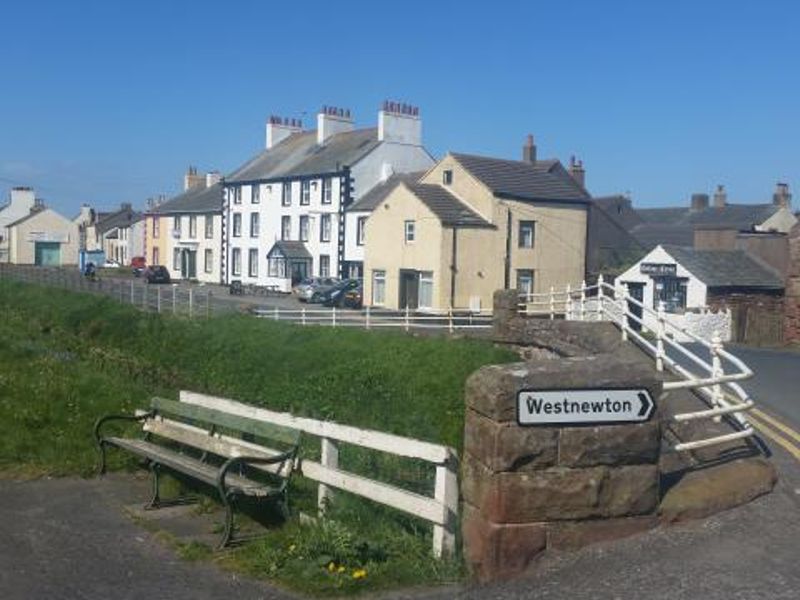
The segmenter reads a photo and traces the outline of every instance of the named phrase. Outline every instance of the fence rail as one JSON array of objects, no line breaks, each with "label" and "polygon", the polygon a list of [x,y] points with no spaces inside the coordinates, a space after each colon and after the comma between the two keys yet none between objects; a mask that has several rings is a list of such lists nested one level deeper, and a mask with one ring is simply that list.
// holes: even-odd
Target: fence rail
[{"label": "fence rail", "polygon": [[[225,399],[187,391],[180,391],[180,401],[215,409],[295,429],[320,439],[321,447],[321,458],[319,462],[301,458],[298,466],[303,476],[318,483],[318,507],[323,512],[335,489],[346,491],[426,520],[433,525],[433,554],[438,557],[452,555],[455,548],[455,534],[458,508],[457,453],[449,447],[391,434],[276,412]],[[340,444],[348,444],[401,457],[416,459],[426,462],[435,468],[434,496],[427,496],[343,470],[338,461]]]},{"label": "fence rail", "polygon": [[[0,268],[0,276],[25,282],[58,287],[76,291],[106,295],[123,303],[130,304],[142,310],[198,318],[206,318],[214,315],[241,311],[243,303],[239,297],[215,294],[213,288],[202,285],[147,285],[143,280],[105,277],[91,282],[75,270],[2,264]],[[303,308],[269,305],[269,299],[262,304],[251,303],[247,312],[257,317],[303,325],[312,325],[336,327],[356,327],[367,329],[395,328],[407,331],[473,332],[488,331],[492,326],[492,312],[465,309],[392,311],[367,307],[361,310],[315,307]]]},{"label": "fence rail", "polygon": [[[634,342],[654,360],[657,372],[670,371],[677,379],[663,382],[663,389],[691,389],[710,406],[707,410],[676,414],[672,417],[677,423],[708,418],[718,421],[724,416],[730,416],[737,430],[731,433],[675,444],[675,450],[686,451],[749,437],[755,433],[744,414],[756,404],[739,383],[753,376],[752,370],[740,359],[725,349],[717,332],[708,340],[668,320],[663,301],[655,311],[630,295],[627,285],[610,285],[600,276],[596,284],[588,286],[585,281],[574,288],[567,286],[562,290],[550,289],[549,293],[533,293],[520,295],[519,313],[527,316],[557,318],[579,321],[609,321],[620,330],[622,339]],[[678,339],[687,339],[708,353],[708,360],[682,343]],[[654,328],[645,323],[644,315],[649,315],[656,324]],[[678,358],[683,358],[691,367],[681,364]],[[726,362],[733,369],[726,372],[724,366]]]}]

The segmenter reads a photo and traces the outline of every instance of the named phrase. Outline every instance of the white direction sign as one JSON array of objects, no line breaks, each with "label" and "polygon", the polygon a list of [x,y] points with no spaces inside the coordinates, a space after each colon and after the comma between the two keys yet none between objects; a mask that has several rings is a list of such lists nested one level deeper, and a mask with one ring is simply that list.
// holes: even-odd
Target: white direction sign
[{"label": "white direction sign", "polygon": [[576,424],[643,422],[649,420],[654,408],[654,403],[647,389],[582,389],[578,390],[523,390],[518,393],[517,406],[518,424],[523,425]]}]

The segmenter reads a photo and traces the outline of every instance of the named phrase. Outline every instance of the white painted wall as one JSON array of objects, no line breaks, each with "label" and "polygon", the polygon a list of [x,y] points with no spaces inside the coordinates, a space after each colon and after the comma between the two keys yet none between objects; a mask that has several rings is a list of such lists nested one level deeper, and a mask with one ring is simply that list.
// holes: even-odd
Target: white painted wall
[{"label": "white painted wall", "polygon": [[[434,165],[435,161],[421,145],[413,145],[391,142],[386,142],[381,144],[372,152],[356,164],[352,170],[356,200],[394,173],[405,173],[417,171],[426,171]],[[364,246],[357,245],[357,220],[359,216],[369,216],[369,212],[347,212],[346,216],[345,229],[345,261],[364,261]]]},{"label": "white painted wall", "polygon": [[25,189],[12,189],[9,198],[9,202],[4,206],[0,208],[0,261],[5,262],[9,260],[9,236],[8,225],[28,215],[35,204],[35,194],[33,190]]}]

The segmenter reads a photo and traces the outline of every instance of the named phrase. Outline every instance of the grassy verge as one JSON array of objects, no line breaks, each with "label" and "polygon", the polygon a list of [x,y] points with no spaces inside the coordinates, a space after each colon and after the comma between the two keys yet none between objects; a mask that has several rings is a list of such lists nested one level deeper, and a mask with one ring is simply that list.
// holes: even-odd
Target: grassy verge
[{"label": "grassy verge", "polygon": [[[235,315],[197,322],[145,314],[106,298],[2,281],[0,289],[0,427],[0,470],[8,475],[90,474],[96,461],[91,434],[92,424],[100,414],[131,411],[145,405],[149,396],[159,394],[174,397],[179,389],[193,389],[275,409],[404,435],[462,448],[463,393],[465,378],[481,365],[515,360],[515,356],[484,341],[409,336],[397,333],[297,326]],[[293,520],[264,538],[225,555],[220,560],[231,567],[316,594],[332,594],[452,580],[460,575],[460,563],[431,561],[429,524],[340,492],[327,520],[308,524]],[[433,470],[415,462],[345,447],[340,457],[342,468],[431,493]],[[315,486],[299,478],[292,488],[294,510],[314,513]],[[112,452],[114,469],[132,464]],[[313,439],[303,451],[307,457],[319,451]],[[190,556],[204,556],[204,550],[193,546],[184,551]]]}]

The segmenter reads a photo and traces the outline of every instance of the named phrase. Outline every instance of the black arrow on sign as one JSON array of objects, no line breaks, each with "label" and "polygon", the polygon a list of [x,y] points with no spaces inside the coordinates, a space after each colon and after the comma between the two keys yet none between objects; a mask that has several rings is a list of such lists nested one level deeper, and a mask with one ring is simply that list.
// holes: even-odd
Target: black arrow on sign
[{"label": "black arrow on sign", "polygon": [[643,417],[648,414],[649,410],[651,409],[652,403],[646,394],[642,392],[638,392],[638,397],[641,403],[641,407],[638,413],[638,417]]}]

